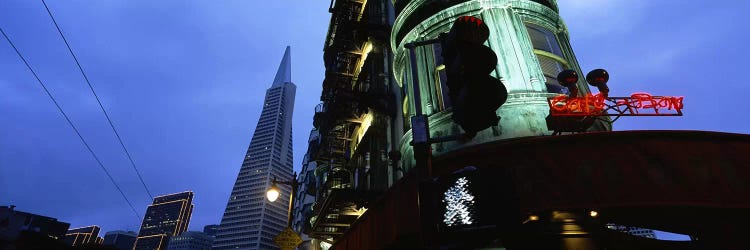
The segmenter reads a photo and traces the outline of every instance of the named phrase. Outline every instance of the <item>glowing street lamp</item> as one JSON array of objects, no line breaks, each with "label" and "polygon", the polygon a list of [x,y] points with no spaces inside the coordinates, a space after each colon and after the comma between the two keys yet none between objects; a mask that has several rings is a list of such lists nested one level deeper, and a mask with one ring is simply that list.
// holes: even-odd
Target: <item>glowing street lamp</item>
[{"label": "glowing street lamp", "polygon": [[275,178],[271,187],[267,192],[267,199],[271,202],[275,202],[278,198],[280,194],[278,187],[276,185]]},{"label": "glowing street lamp", "polygon": [[597,217],[599,215],[598,211],[594,210],[591,210],[589,213],[590,216],[593,217]]},{"label": "glowing street lamp", "polygon": [[281,184],[288,185],[292,187],[292,192],[291,190],[288,211],[288,227],[292,228],[291,227],[293,216],[293,211],[292,213],[293,208],[294,196],[300,183],[296,179],[297,174],[295,172],[291,181],[277,181],[275,177],[272,181],[272,185],[267,191],[266,195],[268,200],[271,202],[275,202],[280,195],[280,190],[276,184]]}]

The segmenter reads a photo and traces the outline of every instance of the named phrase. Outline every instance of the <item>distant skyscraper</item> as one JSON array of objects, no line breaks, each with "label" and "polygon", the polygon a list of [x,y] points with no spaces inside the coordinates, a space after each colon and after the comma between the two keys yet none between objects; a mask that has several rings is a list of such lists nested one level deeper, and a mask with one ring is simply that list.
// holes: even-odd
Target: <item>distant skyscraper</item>
[{"label": "distant skyscraper", "polygon": [[188,191],[179,193],[160,196],[154,198],[153,204],[148,207],[140,230],[135,245],[135,250],[165,250],[170,238],[170,237],[181,234],[187,230],[191,216],[193,207],[192,201],[193,197],[193,192]]},{"label": "distant skyscraper", "polygon": [[119,250],[132,250],[137,237],[137,233],[130,231],[111,231],[106,233],[103,242],[103,246],[113,246]]},{"label": "distant skyscraper", "polygon": [[188,231],[181,234],[172,238],[169,243],[168,250],[210,250],[214,237],[207,234],[203,232],[192,231]]},{"label": "distant skyscraper", "polygon": [[101,228],[95,225],[90,226],[70,229],[66,234],[63,240],[67,242],[72,246],[81,246],[95,244],[102,244],[102,239],[98,236]]},{"label": "distant skyscraper", "polygon": [[215,236],[218,231],[218,229],[219,225],[218,225],[212,224],[214,225],[208,225],[204,226],[203,232],[211,236]]},{"label": "distant skyscraper", "polygon": [[271,179],[275,177],[280,180],[289,181],[292,177],[293,158],[292,151],[292,117],[296,87],[291,81],[291,68],[290,47],[287,47],[284,55],[272,85],[266,92],[263,109],[235,183],[217,233],[213,248],[217,250],[228,249],[277,249],[272,239],[287,226],[287,222],[290,187],[286,185],[278,185],[282,192],[278,200],[272,203],[267,201],[265,197],[265,192],[271,185]]}]

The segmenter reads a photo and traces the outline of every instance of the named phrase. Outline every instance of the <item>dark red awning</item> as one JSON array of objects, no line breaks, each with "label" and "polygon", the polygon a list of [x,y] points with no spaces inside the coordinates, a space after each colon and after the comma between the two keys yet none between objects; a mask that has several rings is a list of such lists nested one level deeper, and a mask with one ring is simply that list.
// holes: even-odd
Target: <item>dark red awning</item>
[{"label": "dark red awning", "polygon": [[[733,225],[750,223],[742,214],[750,208],[750,135],[694,131],[625,131],[511,139],[473,146],[435,158],[432,166],[437,177],[467,166],[474,166],[485,175],[497,175],[500,181],[508,181],[515,190],[521,214],[554,210],[597,209],[608,220],[687,234],[710,229],[729,231],[738,228]],[[418,233],[417,189],[414,175],[408,175],[388,190],[334,245],[334,249],[381,249]]]}]

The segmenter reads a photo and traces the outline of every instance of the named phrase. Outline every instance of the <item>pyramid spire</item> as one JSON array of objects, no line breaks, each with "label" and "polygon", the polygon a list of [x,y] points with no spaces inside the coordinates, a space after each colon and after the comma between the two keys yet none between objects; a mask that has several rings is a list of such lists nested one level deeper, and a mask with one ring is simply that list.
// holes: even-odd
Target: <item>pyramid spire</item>
[{"label": "pyramid spire", "polygon": [[290,46],[287,46],[282,60],[279,66],[277,73],[273,82],[273,86],[281,85],[282,84],[286,82],[291,82],[291,57]]}]

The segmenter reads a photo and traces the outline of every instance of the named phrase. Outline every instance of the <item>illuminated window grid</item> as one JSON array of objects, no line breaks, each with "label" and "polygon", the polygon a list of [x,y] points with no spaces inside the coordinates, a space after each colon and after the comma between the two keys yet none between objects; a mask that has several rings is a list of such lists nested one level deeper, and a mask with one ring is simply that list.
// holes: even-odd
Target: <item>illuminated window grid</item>
[{"label": "illuminated window grid", "polygon": [[[192,207],[187,212],[192,212],[193,205],[189,204],[187,199],[182,199],[178,200],[170,201],[149,205],[149,207],[159,206],[169,204],[171,203],[182,202],[180,212],[176,221],[176,225],[172,235],[177,235],[182,232],[186,230],[188,225],[189,219],[185,221],[185,217],[189,215],[186,212],[187,206]],[[170,196],[165,194],[164,196],[155,197],[155,199],[161,197]]]},{"label": "illuminated window grid", "polygon": [[[95,225],[91,225],[93,226],[81,227],[67,230],[71,233],[66,233],[65,237],[66,236],[71,237],[75,237],[73,241],[72,246],[78,246],[90,243],[98,243],[99,239],[97,238],[98,236],[99,227]],[[72,231],[81,230],[83,229],[89,229],[89,232],[70,232]]]},{"label": "illuminated window grid", "polygon": [[[192,190],[183,192],[158,196],[154,198],[154,203],[149,206],[141,228],[141,233],[136,240],[136,245],[137,249],[159,247],[166,242],[167,238],[178,235],[187,230],[193,207],[191,203],[193,195]],[[163,235],[158,242],[151,238]],[[149,239],[146,243],[142,241]],[[160,244],[155,246],[153,244]]]},{"label": "illuminated window grid", "polygon": [[134,246],[138,246],[138,241],[141,240],[142,240],[155,237],[160,237],[159,246],[162,246],[164,238],[168,235],[165,234],[159,234],[155,235],[141,236],[137,237],[136,241],[134,244]]}]

